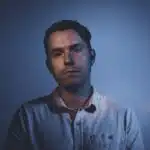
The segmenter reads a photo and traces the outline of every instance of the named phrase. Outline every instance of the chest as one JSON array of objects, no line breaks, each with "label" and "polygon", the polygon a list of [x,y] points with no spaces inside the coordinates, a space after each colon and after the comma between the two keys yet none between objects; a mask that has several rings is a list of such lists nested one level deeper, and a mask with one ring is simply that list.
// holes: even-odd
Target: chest
[{"label": "chest", "polygon": [[70,120],[69,114],[65,113],[61,114],[51,114],[44,117],[33,122],[33,127],[31,131],[33,135],[35,141],[38,146],[38,149],[47,150],[49,149],[54,150],[94,150],[113,150],[111,149],[119,150],[120,146],[122,150],[123,150],[124,144],[124,142],[122,128],[120,121],[119,123],[116,115],[112,116],[107,115],[103,116],[99,113],[95,114],[88,114],[84,112],[79,112],[81,113],[77,113],[74,117],[75,117],[74,121]]}]

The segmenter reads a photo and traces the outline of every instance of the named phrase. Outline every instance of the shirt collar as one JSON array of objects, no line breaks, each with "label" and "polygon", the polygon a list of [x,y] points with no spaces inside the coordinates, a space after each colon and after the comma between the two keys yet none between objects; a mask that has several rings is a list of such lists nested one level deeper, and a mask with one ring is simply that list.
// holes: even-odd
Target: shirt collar
[{"label": "shirt collar", "polygon": [[[88,106],[83,109],[86,111],[92,113],[96,111],[96,110],[99,106],[99,99],[100,95],[97,91],[96,88],[92,87],[93,91],[91,97],[89,98],[89,102]],[[63,112],[68,110],[67,109],[67,108],[64,102],[60,96],[59,95],[57,91],[58,87],[52,92],[53,101],[52,99],[53,106],[54,106],[56,110],[63,111]]]}]

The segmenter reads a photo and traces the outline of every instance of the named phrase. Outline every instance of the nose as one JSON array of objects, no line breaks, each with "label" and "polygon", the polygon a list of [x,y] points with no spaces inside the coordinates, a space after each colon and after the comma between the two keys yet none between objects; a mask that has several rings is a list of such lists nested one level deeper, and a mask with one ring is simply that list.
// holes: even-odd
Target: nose
[{"label": "nose", "polygon": [[66,52],[64,56],[64,64],[67,65],[73,65],[74,63],[73,57],[71,52]]}]

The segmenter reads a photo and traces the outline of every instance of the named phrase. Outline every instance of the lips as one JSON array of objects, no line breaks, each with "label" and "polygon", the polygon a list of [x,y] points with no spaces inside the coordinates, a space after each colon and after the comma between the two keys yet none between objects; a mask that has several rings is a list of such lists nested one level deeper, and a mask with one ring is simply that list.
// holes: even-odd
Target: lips
[{"label": "lips", "polygon": [[65,72],[68,73],[75,73],[80,71],[74,70],[69,70]]},{"label": "lips", "polygon": [[79,74],[79,71],[75,71],[71,70],[72,71],[68,71],[64,74],[68,75],[72,75]]},{"label": "lips", "polygon": [[76,73],[81,71],[78,69],[70,68],[68,69],[67,69],[63,72],[66,73]]},{"label": "lips", "polygon": [[72,75],[70,76],[74,75],[72,76],[77,75],[81,72],[79,70],[75,69],[67,69],[66,71],[65,69],[64,75],[69,75],[67,76]]}]

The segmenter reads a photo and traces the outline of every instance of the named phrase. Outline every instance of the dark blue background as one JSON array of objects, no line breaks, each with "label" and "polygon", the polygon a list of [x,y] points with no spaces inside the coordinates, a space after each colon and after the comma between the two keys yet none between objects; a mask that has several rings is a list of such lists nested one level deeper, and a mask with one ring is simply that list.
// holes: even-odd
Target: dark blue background
[{"label": "dark blue background", "polygon": [[150,137],[150,116],[150,63],[150,3],[147,1],[128,1],[124,2],[110,1],[76,1],[63,0],[61,1],[53,1],[21,0],[15,0],[11,1],[5,0],[0,0],[0,68],[1,69],[0,76],[0,119],[1,127],[0,129],[1,147],[6,136],[8,125],[13,114],[18,107],[24,102],[36,97],[50,93],[56,84],[52,77],[48,72],[45,65],[45,57],[43,45],[43,38],[45,29],[52,23],[60,19],[76,19],[87,26],[91,31],[93,36],[92,41],[92,46],[96,49],[97,57],[96,62],[93,68],[92,77],[92,82],[99,91],[100,92],[108,96],[113,100],[124,105],[134,108],[139,118],[143,133],[145,146],[147,150],[150,149],[150,145],[149,141]]}]

